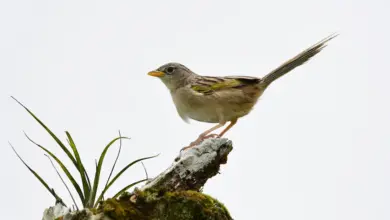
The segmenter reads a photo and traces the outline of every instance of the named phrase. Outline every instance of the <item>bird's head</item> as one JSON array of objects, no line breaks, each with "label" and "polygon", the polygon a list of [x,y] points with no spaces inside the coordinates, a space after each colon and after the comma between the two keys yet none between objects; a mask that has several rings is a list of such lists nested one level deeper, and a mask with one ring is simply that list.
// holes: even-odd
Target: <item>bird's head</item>
[{"label": "bird's head", "polygon": [[148,73],[148,75],[160,78],[167,87],[168,89],[172,91],[180,87],[184,86],[189,82],[189,78],[194,75],[196,74],[192,72],[192,71],[183,65],[178,63],[168,63],[161,66],[157,69]]}]

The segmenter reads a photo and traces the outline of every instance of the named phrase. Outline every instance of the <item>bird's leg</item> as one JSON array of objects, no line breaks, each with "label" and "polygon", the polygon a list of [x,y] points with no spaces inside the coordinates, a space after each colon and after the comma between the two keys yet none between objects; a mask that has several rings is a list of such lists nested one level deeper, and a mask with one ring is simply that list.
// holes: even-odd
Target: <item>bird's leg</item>
[{"label": "bird's leg", "polygon": [[218,135],[218,137],[222,137],[225,133],[235,125],[237,121],[237,119],[233,119],[235,120],[232,120],[228,126]]},{"label": "bird's leg", "polygon": [[207,138],[215,137],[219,136],[217,134],[213,134],[207,135],[210,133],[224,126],[226,122],[222,122],[224,123],[219,123],[219,124],[207,130],[201,134],[199,136],[197,140],[203,140]]},{"label": "bird's leg", "polygon": [[190,143],[190,145],[181,149],[181,151],[182,151],[195,146],[202,142],[204,139],[213,137],[217,137],[220,136],[216,134],[212,134],[208,135],[208,134],[219,128],[223,127],[225,124],[225,122],[221,123],[219,123],[219,124],[211,128],[200,134],[198,138],[194,141]]}]

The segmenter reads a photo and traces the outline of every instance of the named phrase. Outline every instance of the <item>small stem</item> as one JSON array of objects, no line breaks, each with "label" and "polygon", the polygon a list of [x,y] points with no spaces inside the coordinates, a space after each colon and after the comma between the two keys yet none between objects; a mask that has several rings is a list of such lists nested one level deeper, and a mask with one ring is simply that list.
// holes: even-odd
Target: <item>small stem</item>
[{"label": "small stem", "polygon": [[121,152],[122,144],[121,132],[119,130],[119,137],[120,137],[119,141],[120,143],[118,152],[112,168],[111,170],[108,178],[104,188],[106,188],[109,182],[115,167]]},{"label": "small stem", "polygon": [[46,154],[45,155],[49,160],[52,166],[55,170],[62,182],[65,186],[67,190],[70,195],[72,200],[73,200],[74,205],[76,206],[77,210],[79,210],[79,209],[71,192],[69,188],[65,182],[57,169],[54,164],[50,157]]},{"label": "small stem", "polygon": [[147,170],[143,162],[141,161],[142,166],[143,166],[146,177],[147,181],[148,179],[149,181],[148,174]]}]

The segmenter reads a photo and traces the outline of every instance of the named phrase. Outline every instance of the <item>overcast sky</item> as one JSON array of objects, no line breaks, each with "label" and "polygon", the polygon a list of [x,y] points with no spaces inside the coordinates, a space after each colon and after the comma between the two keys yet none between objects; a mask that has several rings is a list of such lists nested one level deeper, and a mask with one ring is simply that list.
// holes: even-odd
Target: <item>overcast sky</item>
[{"label": "overcast sky", "polygon": [[[64,140],[66,129],[73,135],[88,169],[93,173],[94,161],[108,142],[117,135],[118,130],[133,139],[125,142],[118,168],[137,158],[162,153],[159,157],[145,163],[150,176],[156,175],[170,165],[179,150],[212,125],[198,122],[184,123],[177,114],[168,91],[158,79],[146,75],[146,73],[169,61],[181,62],[199,74],[220,76],[227,75],[245,75],[262,76],[302,50],[336,31],[341,35],[330,42],[328,47],[308,63],[275,82],[264,94],[251,114],[241,119],[226,136],[234,142],[234,149],[219,175],[207,182],[204,192],[218,199],[226,205],[235,219],[300,220],[390,219],[390,126],[389,19],[389,1],[338,0],[318,1],[301,0],[289,1],[208,1],[204,0],[192,1],[42,1],[13,0],[0,2],[0,109],[1,176],[0,187],[2,219],[41,219],[44,209],[54,204],[52,197],[14,155],[7,142],[11,142],[27,162],[46,179],[70,205],[70,198],[44,154],[24,138],[23,131],[27,132],[33,139],[63,157],[65,156],[40,126],[8,96],[13,95],[35,112],[50,128]],[[107,195],[111,195],[128,183],[144,178],[143,166],[137,164],[119,181]],[[109,152],[105,165],[110,168],[116,153],[115,149]]]}]

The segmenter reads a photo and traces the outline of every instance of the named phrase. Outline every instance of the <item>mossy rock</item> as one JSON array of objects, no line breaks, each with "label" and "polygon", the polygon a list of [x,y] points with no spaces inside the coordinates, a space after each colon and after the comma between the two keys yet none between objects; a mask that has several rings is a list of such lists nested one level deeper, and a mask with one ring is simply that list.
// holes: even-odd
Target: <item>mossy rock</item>
[{"label": "mossy rock", "polygon": [[134,196],[126,195],[117,200],[111,199],[106,200],[102,205],[100,209],[102,211],[108,216],[115,220],[231,220],[230,214],[223,204],[211,197],[202,193],[194,191],[166,192],[158,192],[149,191],[145,192],[136,192],[136,200]]}]

